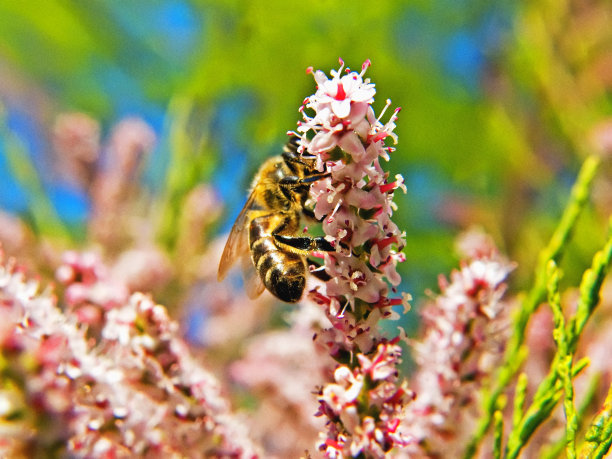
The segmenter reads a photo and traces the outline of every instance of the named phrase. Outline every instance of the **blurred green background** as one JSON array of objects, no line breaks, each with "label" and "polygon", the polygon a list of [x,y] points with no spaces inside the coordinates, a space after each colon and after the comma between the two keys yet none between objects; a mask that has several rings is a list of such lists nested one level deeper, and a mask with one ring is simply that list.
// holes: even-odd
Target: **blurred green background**
[{"label": "blurred green background", "polygon": [[[0,2],[0,99],[4,114],[0,143],[0,206],[9,213],[23,216],[41,234],[59,222],[76,244],[81,243],[90,205],[88,196],[64,178],[50,144],[50,128],[60,113],[82,111],[101,122],[103,136],[123,117],[135,115],[147,121],[158,135],[157,148],[148,160],[142,184],[151,191],[163,216],[156,231],[161,245],[171,252],[176,236],[173,232],[187,192],[200,182],[212,183],[225,209],[215,233],[227,231],[243,203],[250,178],[263,159],[279,151],[288,131],[295,128],[302,99],[314,92],[314,81],[304,70],[309,66],[329,72],[341,58],[356,71],[367,58],[373,62],[366,75],[377,85],[376,110],[380,111],[387,98],[402,108],[396,130],[400,140],[388,168],[405,176],[408,194],[397,194],[396,222],[407,233],[406,261],[401,268],[406,288],[418,299],[435,284],[438,273],[448,272],[457,262],[452,244],[459,231],[478,224],[491,234],[507,255],[521,264],[513,280],[520,288],[528,284],[537,251],[545,244],[562,210],[580,163],[589,152],[609,148],[592,140],[612,111],[612,42],[610,6],[606,0],[543,0],[516,2],[471,0],[353,1],[312,0],[307,2],[224,0],[139,0],[121,1],[33,0],[26,2]],[[605,221],[610,212],[609,165],[603,167],[597,198],[582,220],[578,238],[566,258],[568,283],[581,273],[605,235]],[[47,207],[47,220],[31,218],[42,199]]]}]

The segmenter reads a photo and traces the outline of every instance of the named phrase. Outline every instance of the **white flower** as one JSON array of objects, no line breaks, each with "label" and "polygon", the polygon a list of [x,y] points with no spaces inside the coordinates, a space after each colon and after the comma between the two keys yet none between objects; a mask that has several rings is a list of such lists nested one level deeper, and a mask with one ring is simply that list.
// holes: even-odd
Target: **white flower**
[{"label": "white flower", "polygon": [[314,109],[321,115],[319,119],[324,120],[325,110],[330,108],[333,115],[340,119],[350,117],[356,120],[365,115],[368,105],[372,103],[374,99],[375,89],[374,85],[369,82],[369,79],[363,80],[363,75],[369,64],[368,60],[362,67],[362,73],[351,72],[346,75],[340,76],[344,67],[344,62],[340,59],[341,67],[337,70],[331,70],[332,78],[330,81],[323,71],[318,70],[313,74],[318,86],[315,95],[309,98],[309,102],[307,106]]}]

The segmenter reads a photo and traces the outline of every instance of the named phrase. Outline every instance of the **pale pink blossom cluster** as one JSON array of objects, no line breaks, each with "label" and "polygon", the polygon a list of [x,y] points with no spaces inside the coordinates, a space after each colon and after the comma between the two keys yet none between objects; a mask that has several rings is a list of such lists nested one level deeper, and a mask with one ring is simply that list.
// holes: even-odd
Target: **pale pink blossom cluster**
[{"label": "pale pink blossom cluster", "polygon": [[440,292],[422,309],[422,324],[424,336],[413,343],[414,357],[419,368],[412,379],[413,387],[418,395],[413,403],[408,406],[402,424],[402,430],[409,432],[416,441],[409,448],[416,455],[460,454],[459,450],[453,452],[453,444],[461,444],[461,433],[469,432],[470,420],[470,410],[474,414],[477,408],[475,397],[484,377],[488,375],[503,350],[508,324],[508,318],[504,311],[508,310],[508,305],[501,301],[506,287],[504,280],[515,266],[499,254],[490,238],[477,231],[469,231],[460,241],[460,248],[467,256],[460,269],[452,272],[449,280],[442,276],[439,280]]},{"label": "pale pink blossom cluster", "polygon": [[[142,191],[139,181],[145,162],[146,156],[153,151],[156,139],[155,133],[149,125],[139,118],[125,118],[113,127],[109,140],[98,148],[104,153],[95,165],[95,169],[92,174],[93,181],[89,189],[92,201],[92,215],[90,221],[90,231],[92,236],[106,247],[118,249],[127,244],[125,236],[137,231],[146,231],[146,224],[134,229],[129,226],[138,224],[134,204],[138,193]],[[118,227],[120,224],[126,228]]]},{"label": "pale pink blossom cluster", "polygon": [[[339,71],[333,71],[331,80],[321,71],[314,72],[317,88],[316,93],[305,100],[302,110],[304,122],[299,123],[300,151],[316,156],[319,170],[329,172],[330,176],[314,183],[309,194],[314,202],[314,216],[321,220],[326,239],[336,247],[336,252],[323,254],[326,270],[332,279],[310,295],[318,302],[328,304],[330,317],[341,318],[347,306],[354,312],[358,302],[368,303],[383,311],[382,316],[390,315],[390,304],[407,304],[407,297],[389,299],[389,282],[394,288],[402,281],[396,270],[397,263],[406,260],[401,251],[405,244],[404,236],[391,219],[394,210],[393,193],[398,187],[406,191],[400,174],[392,181],[388,181],[388,173],[382,169],[379,158],[389,159],[389,153],[393,148],[385,145],[384,140],[388,137],[398,140],[393,131],[398,110],[393,114],[389,122],[384,125],[376,118],[372,106],[375,90],[373,84],[362,78],[369,65],[367,60],[363,65],[361,73],[349,72],[342,77],[343,62]],[[348,350],[353,349],[354,335],[348,340],[343,340],[339,345]],[[354,323],[342,328],[354,330]],[[314,116],[309,116],[306,111],[314,111]]]},{"label": "pale pink blossom cluster", "polygon": [[328,417],[328,428],[318,446],[328,458],[360,454],[367,456],[382,457],[393,448],[406,446],[409,439],[399,434],[398,427],[403,409],[413,396],[397,376],[401,350],[396,341],[383,338],[376,327],[379,319],[397,317],[391,307],[402,303],[407,309],[409,295],[389,297],[402,280],[396,270],[397,263],[406,260],[401,251],[405,244],[404,236],[391,219],[394,210],[393,193],[398,188],[405,189],[400,174],[391,180],[380,164],[381,157],[387,160],[393,148],[385,145],[387,136],[396,142],[394,131],[398,108],[386,124],[382,124],[372,108],[375,91],[374,84],[362,77],[371,63],[365,61],[361,73],[348,71],[343,75],[344,62],[339,70],[331,72],[331,80],[321,71],[313,72],[317,87],[316,93],[306,99],[301,109],[304,120],[297,125],[301,153],[315,156],[318,170],[329,173],[328,177],[317,181],[311,186],[310,197],[314,204],[314,216],[321,220],[326,239],[336,248],[334,252],[322,254],[325,269],[331,280],[310,290],[308,297],[323,307],[332,325],[318,332],[316,339],[338,362],[333,374],[334,381],[321,388],[319,395],[319,414]]},{"label": "pale pink blossom cluster", "polygon": [[66,307],[72,309],[79,321],[84,324],[92,326],[100,321],[104,312],[125,303],[130,295],[125,283],[112,278],[110,273],[98,254],[94,252],[87,252],[67,251],[62,256],[62,263],[57,269],[55,274],[58,281],[65,286],[64,297]]},{"label": "pale pink blossom cluster", "polygon": [[319,396],[320,408],[318,414],[326,416],[329,421],[327,432],[322,433],[319,448],[327,457],[340,458],[348,456],[356,457],[362,454],[368,457],[384,458],[394,448],[404,448],[413,442],[412,437],[400,429],[406,405],[413,399],[414,395],[407,385],[406,381],[399,382],[398,366],[401,356],[401,350],[397,338],[388,342],[381,342],[373,353],[366,355],[362,353],[357,354],[357,364],[337,366],[334,372],[334,382],[323,386]]},{"label": "pale pink blossom cluster", "polygon": [[[51,291],[40,291],[38,282],[30,281],[9,262],[0,265],[0,344],[3,374],[7,376],[0,391],[0,447],[2,455],[15,456],[22,454],[67,454],[73,457],[130,457],[146,455],[150,457],[255,457],[258,451],[248,438],[242,423],[231,414],[229,404],[222,396],[218,381],[194,360],[187,346],[178,336],[177,324],[170,319],[165,309],[143,294],[133,294],[122,303],[107,307],[99,317],[100,336],[90,336],[88,326],[71,308],[61,311]],[[71,257],[74,262],[63,271],[73,270],[75,282],[96,277],[102,269],[96,262]],[[72,285],[67,280],[67,292]]]},{"label": "pale pink blossom cluster", "polygon": [[52,132],[52,141],[60,163],[62,172],[83,188],[91,191],[97,168],[101,150],[100,142],[101,136],[101,131],[99,122],[86,114],[78,112],[60,114],[55,121]]}]

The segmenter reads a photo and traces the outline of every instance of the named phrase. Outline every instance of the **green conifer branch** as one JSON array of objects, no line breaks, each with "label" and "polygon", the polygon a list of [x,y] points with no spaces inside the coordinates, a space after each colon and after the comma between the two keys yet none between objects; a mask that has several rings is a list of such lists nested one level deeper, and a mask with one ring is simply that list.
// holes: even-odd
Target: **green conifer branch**
[{"label": "green conifer branch", "polygon": [[552,309],[554,318],[555,328],[553,332],[554,339],[557,344],[559,358],[557,368],[557,373],[563,384],[564,390],[564,406],[566,418],[566,457],[569,459],[575,459],[576,455],[576,432],[578,427],[578,423],[576,411],[574,404],[574,390],[571,376],[572,372],[573,354],[569,347],[569,339],[568,334],[572,332],[566,328],[565,319],[562,308],[559,289],[560,273],[558,268],[552,259],[549,264],[548,302]]},{"label": "green conifer branch", "polygon": [[607,454],[612,444],[612,385],[610,385],[607,397],[602,408],[596,416],[585,435],[585,440],[581,447],[579,457],[586,459],[601,459]]},{"label": "green conifer branch", "polygon": [[580,296],[575,314],[568,325],[569,329],[567,334],[570,334],[571,340],[569,344],[571,350],[575,351],[579,337],[587,321],[592,314],[600,299],[600,293],[603,282],[607,274],[612,258],[612,218],[610,218],[608,239],[603,249],[595,254],[592,267],[584,272],[580,288]]},{"label": "green conifer branch", "polygon": [[595,254],[591,267],[585,272],[580,287],[581,296],[576,313],[570,318],[569,323],[565,325],[559,302],[558,281],[558,272],[554,262],[550,261],[548,266],[549,284],[549,299],[555,318],[555,339],[558,345],[557,351],[553,359],[549,373],[538,387],[532,404],[523,417],[517,428],[510,433],[506,449],[506,458],[515,458],[540,424],[547,418],[565,392],[565,407],[567,420],[566,437],[566,450],[569,457],[576,457],[575,440],[579,422],[573,403],[573,389],[571,380],[588,364],[588,358],[582,359],[572,367],[572,363],[580,335],[599,301],[599,293],[612,259],[612,230],[610,235],[603,249]]},{"label": "green conifer branch", "polygon": [[528,382],[528,378],[526,373],[521,373],[518,379],[515,391],[513,411],[513,418],[512,429],[516,429],[520,423],[521,420],[524,414],[525,401],[527,389]]},{"label": "green conifer branch", "polygon": [[569,201],[562,215],[559,223],[546,247],[540,252],[536,268],[534,285],[527,294],[513,318],[513,331],[507,346],[503,362],[499,369],[492,388],[483,394],[482,410],[483,414],[466,449],[464,457],[469,458],[473,457],[491,425],[495,411],[496,401],[505,390],[521,367],[527,353],[524,343],[528,320],[546,296],[547,280],[547,265],[551,259],[558,264],[563,252],[564,246],[568,243],[579,216],[588,199],[592,182],[599,166],[600,158],[591,156],[586,159],[581,168],[571,192]]},{"label": "green conifer branch", "polygon": [[[584,423],[584,418],[598,391],[599,384],[601,383],[601,373],[597,373],[591,377],[587,388],[577,409],[578,426],[578,430],[580,430]],[[556,459],[562,456],[562,453],[566,445],[566,439],[565,436],[558,441],[550,445],[544,447],[539,454],[541,459]]]},{"label": "green conifer branch", "polygon": [[502,455],[503,437],[503,425],[504,427],[503,419],[503,415],[501,411],[497,410],[494,415],[494,446],[493,455],[494,459],[501,459]]}]

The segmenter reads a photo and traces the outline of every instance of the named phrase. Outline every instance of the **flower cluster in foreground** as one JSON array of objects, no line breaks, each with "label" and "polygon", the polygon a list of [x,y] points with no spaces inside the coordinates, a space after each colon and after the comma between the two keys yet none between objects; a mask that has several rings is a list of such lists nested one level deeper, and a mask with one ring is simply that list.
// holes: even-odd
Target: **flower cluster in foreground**
[{"label": "flower cluster in foreground", "polygon": [[409,296],[389,298],[389,283],[395,291],[401,280],[396,270],[397,263],[406,260],[401,251],[405,244],[403,235],[391,219],[394,207],[393,194],[397,188],[405,189],[401,175],[390,181],[380,164],[380,158],[388,159],[392,148],[384,144],[387,137],[398,140],[393,132],[398,109],[384,125],[376,117],[372,107],[375,91],[374,85],[363,77],[370,61],[363,64],[361,73],[349,72],[342,76],[344,64],[333,72],[330,80],[321,70],[313,73],[318,88],[315,94],[307,98],[301,110],[304,120],[297,129],[300,140],[300,152],[315,156],[318,170],[329,172],[329,176],[313,184],[310,191],[315,217],[321,220],[324,234],[337,251],[323,254],[325,269],[331,278],[325,285],[313,287],[307,297],[323,307],[332,326],[318,332],[316,340],[337,362],[332,381],[321,388],[319,395],[319,414],[328,417],[327,430],[318,447],[329,457],[363,454],[367,456],[382,457],[393,448],[406,446],[411,439],[401,435],[398,429],[404,408],[412,398],[412,394],[399,379],[397,366],[402,358],[398,338],[390,340],[381,336],[377,329],[378,319],[395,317],[392,306],[402,304],[407,308]]},{"label": "flower cluster in foreground", "polygon": [[168,317],[166,309],[142,294],[133,294],[120,303],[113,303],[106,294],[95,298],[96,285],[103,292],[98,274],[105,271],[91,256],[67,255],[67,262],[57,273],[67,285],[66,292],[72,305],[65,311],[59,310],[54,296],[48,291],[40,291],[37,283],[26,279],[11,262],[0,265],[0,301],[3,319],[0,326],[1,367],[3,383],[0,393],[0,430],[2,437],[0,452],[7,456],[61,454],[64,450],[72,457],[131,457],[144,454],[159,457],[186,456],[255,457],[257,450],[248,438],[241,423],[230,415],[229,404],[222,396],[218,381],[194,361],[186,345],[177,335],[177,324]]}]

